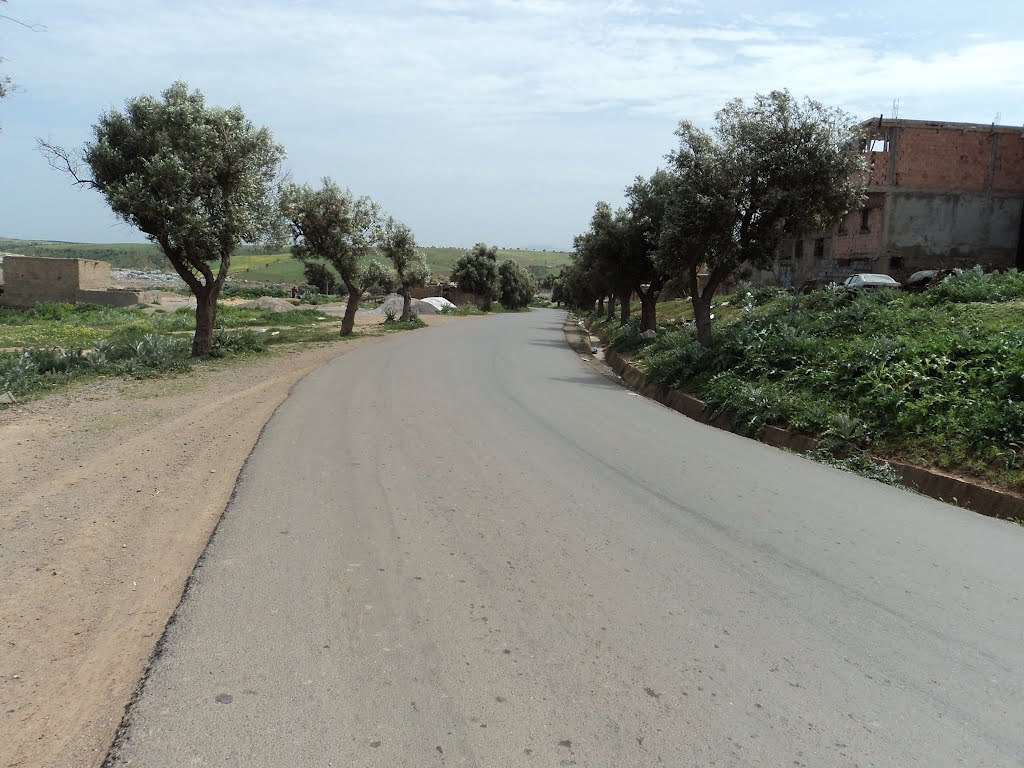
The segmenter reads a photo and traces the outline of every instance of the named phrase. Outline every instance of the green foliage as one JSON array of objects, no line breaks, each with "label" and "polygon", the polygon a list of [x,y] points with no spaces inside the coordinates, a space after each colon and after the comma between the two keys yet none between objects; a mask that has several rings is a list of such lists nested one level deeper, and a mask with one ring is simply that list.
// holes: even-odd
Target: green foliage
[{"label": "green foliage", "polygon": [[536,287],[528,272],[512,260],[506,260],[498,266],[499,302],[506,308],[512,310],[519,310],[527,307],[533,298],[536,291]]},{"label": "green foliage", "polygon": [[888,462],[876,460],[862,454],[855,454],[841,458],[838,458],[828,451],[819,449],[808,453],[806,456],[817,462],[822,463],[878,481],[889,485],[907,490],[912,490],[904,484],[901,477]]},{"label": "green foliage", "polygon": [[[679,146],[670,156],[672,189],[655,261],[666,275],[688,279],[701,343],[707,345],[711,339],[710,302],[719,287],[743,266],[765,267],[772,262],[784,237],[822,229],[858,205],[863,194],[854,181],[864,166],[863,156],[854,150],[858,130],[851,116],[811,100],[799,102],[785,90],[757,96],[750,105],[736,98],[717,113],[714,127],[708,132],[685,120],[678,127]],[[704,268],[709,274],[704,286],[697,292],[697,272]]]},{"label": "green foliage", "polygon": [[292,255],[303,262],[314,260],[330,264],[350,290],[357,290],[363,281],[361,275],[363,262],[369,258],[375,243],[380,206],[368,197],[357,197],[328,178],[324,178],[319,189],[306,185],[289,185],[282,192],[280,203],[282,213],[288,222],[294,244]]},{"label": "green foliage", "polygon": [[307,284],[314,286],[323,294],[331,294],[338,280],[337,274],[327,265],[319,262],[311,261],[304,264],[303,275]]},{"label": "green foliage", "polygon": [[[55,166],[69,171],[77,181],[99,191],[115,214],[144,233],[161,251],[197,298],[197,325],[192,351],[194,356],[208,355],[212,314],[205,311],[215,300],[226,279],[231,256],[242,243],[273,239],[277,224],[275,182],[284,151],[265,128],[255,129],[238,106],[228,109],[207,106],[200,91],[189,92],[186,83],[176,82],[158,98],[142,96],[127,100],[124,112],[112,111],[103,114],[93,129],[94,139],[85,145],[83,156],[92,178],[82,179],[68,151],[43,141],[39,144]],[[215,272],[209,263],[220,263]]]},{"label": "green foliage", "polygon": [[391,264],[395,271],[397,286],[405,290],[425,285],[430,279],[431,274],[424,257],[417,249],[414,235],[409,227],[389,216],[381,228],[378,236],[380,252]]},{"label": "green foliage", "polygon": [[499,295],[497,256],[497,248],[478,242],[472,250],[464,254],[455,265],[450,278],[459,285],[460,290],[474,294],[483,310],[488,311],[491,304]]},{"label": "green foliage", "polygon": [[284,298],[288,297],[290,293],[284,289],[272,287],[256,285],[239,285],[228,281],[222,289],[220,296],[223,298],[235,297],[249,299],[257,299],[265,296],[269,297]]},{"label": "green foliage", "polygon": [[188,369],[190,345],[186,338],[149,334],[125,333],[123,338],[98,341],[92,350],[85,351],[79,348],[66,351],[58,348],[34,348],[15,353],[0,354],[0,391],[9,391],[18,397],[52,389],[79,379],[102,374],[140,377]]},{"label": "green foliage", "polygon": [[[947,468],[978,473],[1012,483],[1024,481],[1024,301],[1014,298],[1019,274],[1012,272],[988,276],[973,271],[948,278],[939,293],[914,294],[883,292],[853,296],[820,291],[803,297],[743,289],[730,299],[743,308],[734,321],[720,325],[711,343],[702,347],[692,324],[664,330],[649,342],[640,337],[636,322],[612,332],[612,347],[632,354],[648,374],[666,386],[686,389],[704,398],[716,413],[727,414],[741,428],[754,434],[766,424],[784,425],[825,438],[828,447],[854,451],[887,451]],[[984,299],[967,304],[965,296]]]},{"label": "green foliage", "polygon": [[918,299],[922,304],[935,305],[946,302],[966,303],[975,302],[1000,302],[1024,300],[1024,272],[1013,269],[1004,272],[986,273],[978,266],[971,270],[959,271],[918,295]]},{"label": "green foliage", "polygon": [[189,285],[214,282],[211,275],[202,276],[203,262],[226,261],[242,242],[254,242],[267,236],[274,221],[274,183],[284,152],[266,128],[256,129],[239,108],[208,107],[200,91],[189,92],[186,83],[176,82],[157,99],[146,95],[128,100],[124,112],[114,111],[103,114],[94,129],[94,140],[86,144],[84,158],[92,173],[91,185],[103,194],[114,213],[143,232],[160,248]]}]

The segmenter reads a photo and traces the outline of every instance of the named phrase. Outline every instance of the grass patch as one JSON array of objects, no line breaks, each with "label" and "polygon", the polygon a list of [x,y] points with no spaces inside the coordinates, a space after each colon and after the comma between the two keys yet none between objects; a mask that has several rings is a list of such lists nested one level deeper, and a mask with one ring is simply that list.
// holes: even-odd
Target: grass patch
[{"label": "grass patch", "polygon": [[861,295],[822,291],[799,297],[774,290],[742,290],[716,303],[733,309],[716,314],[713,342],[707,349],[697,345],[695,329],[679,313],[680,324],[660,328],[656,339],[641,339],[637,322],[611,330],[611,345],[620,351],[630,353],[645,372],[665,386],[684,389],[702,397],[716,414],[727,414],[740,430],[756,435],[767,423],[822,437],[852,454],[869,452],[979,477],[1005,487],[1024,489],[1024,278],[1017,272],[990,275],[968,270],[919,295],[893,291]]}]

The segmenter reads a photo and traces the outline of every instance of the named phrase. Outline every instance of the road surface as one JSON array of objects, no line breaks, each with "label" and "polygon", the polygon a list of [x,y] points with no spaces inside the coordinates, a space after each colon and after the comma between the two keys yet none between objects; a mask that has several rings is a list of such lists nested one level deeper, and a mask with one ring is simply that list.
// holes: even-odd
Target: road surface
[{"label": "road surface", "polygon": [[1024,764],[1024,529],[874,483],[688,420],[593,373],[565,344],[560,311],[490,317],[408,334],[345,355],[305,379],[267,425],[172,625],[111,763],[126,766],[889,766],[1007,766]]}]

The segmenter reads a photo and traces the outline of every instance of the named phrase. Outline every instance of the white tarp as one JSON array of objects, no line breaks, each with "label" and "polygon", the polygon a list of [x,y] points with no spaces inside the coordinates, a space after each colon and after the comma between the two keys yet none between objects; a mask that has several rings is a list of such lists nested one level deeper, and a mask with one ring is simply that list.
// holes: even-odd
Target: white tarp
[{"label": "white tarp", "polygon": [[456,305],[447,299],[442,297],[425,297],[422,301],[430,304],[440,311],[448,309],[457,309]]}]

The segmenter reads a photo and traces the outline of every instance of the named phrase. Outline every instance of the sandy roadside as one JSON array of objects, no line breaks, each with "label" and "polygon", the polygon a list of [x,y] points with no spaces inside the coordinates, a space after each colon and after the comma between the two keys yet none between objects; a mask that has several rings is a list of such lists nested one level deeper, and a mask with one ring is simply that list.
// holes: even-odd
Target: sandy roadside
[{"label": "sandy roadside", "polygon": [[[230,497],[238,473],[267,420],[299,379],[335,357],[377,339],[365,338],[288,351],[243,363],[209,364],[187,375],[151,381],[101,381],[0,412],[0,668],[0,767],[99,766],[153,649],[178,602],[185,583]],[[444,324],[458,318],[430,317],[428,324]]]}]

